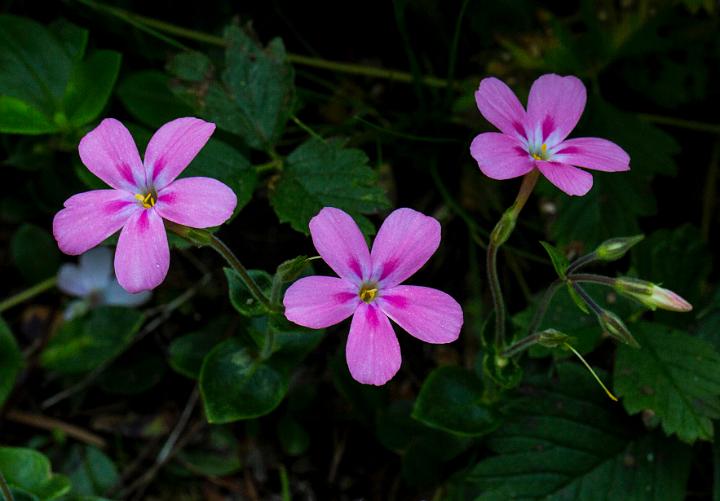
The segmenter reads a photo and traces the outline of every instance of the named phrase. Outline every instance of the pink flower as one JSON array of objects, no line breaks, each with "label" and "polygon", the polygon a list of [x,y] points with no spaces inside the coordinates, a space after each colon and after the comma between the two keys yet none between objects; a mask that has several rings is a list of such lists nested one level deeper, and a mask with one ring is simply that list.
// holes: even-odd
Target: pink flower
[{"label": "pink flower", "polygon": [[96,246],[122,228],[113,261],[118,281],[125,290],[134,293],[155,288],[165,279],[169,265],[169,249],[163,219],[194,228],[205,228],[220,225],[230,217],[236,205],[236,195],[227,185],[213,179],[198,176],[175,180],[203,147],[215,129],[215,125],[196,118],[188,117],[174,120],[164,125],[153,135],[146,149],[144,163],[140,158],[137,148],[128,130],[116,119],[105,119],[82,139],[79,146],[80,157],[89,170],[109,185],[113,189],[97,190],[77,194],[66,200],[64,209],[57,213],[53,221],[53,233],[61,251],[71,255],[79,255]]},{"label": "pink flower", "polygon": [[413,336],[425,342],[439,344],[452,342],[458,338],[463,319],[461,307],[452,297],[436,289],[400,284],[422,267],[440,245],[440,225],[435,219],[408,208],[395,210],[382,224],[370,252],[361,231],[351,217],[340,209],[325,207],[309,223],[314,246],[325,261],[340,277],[312,276],[300,279],[289,288],[284,296],[285,314],[290,321],[311,328],[325,328],[353,316],[346,346],[346,359],[353,378],[364,384],[383,385],[396,374],[401,364],[400,346],[388,318],[394,321]]},{"label": "pink flower", "polygon": [[550,182],[569,195],[585,195],[592,187],[593,179],[591,174],[576,167],[609,172],[626,171],[630,169],[628,154],[615,143],[599,138],[587,138],[565,139],[577,124],[586,104],[586,91],[582,82],[574,76],[563,77],[555,74],[545,74],[532,83],[526,112],[513,92],[501,81],[495,78],[484,78],[475,94],[477,105],[482,115],[502,133],[484,133],[476,136],[471,145],[470,152],[484,174],[491,178],[501,180],[522,176],[537,168]]}]

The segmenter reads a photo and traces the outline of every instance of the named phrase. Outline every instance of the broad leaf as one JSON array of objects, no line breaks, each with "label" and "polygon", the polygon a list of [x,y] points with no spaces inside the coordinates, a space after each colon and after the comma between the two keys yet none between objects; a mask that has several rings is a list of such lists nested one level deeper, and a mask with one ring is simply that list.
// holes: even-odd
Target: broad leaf
[{"label": "broad leaf", "polygon": [[119,474],[116,466],[108,456],[95,447],[84,445],[74,446],[65,462],[65,472],[71,480],[73,494],[84,496],[90,496],[101,495],[109,491],[119,480]]},{"label": "broad leaf", "polygon": [[13,389],[16,379],[23,365],[23,356],[19,349],[16,341],[8,326],[2,318],[0,318],[0,409]]},{"label": "broad leaf", "polygon": [[295,230],[309,234],[308,223],[322,208],[328,206],[341,209],[353,216],[366,233],[372,233],[372,226],[360,215],[373,213],[388,207],[389,203],[383,191],[377,186],[377,175],[368,164],[368,158],[361,150],[344,148],[342,141],[310,139],[295,150],[288,156],[280,179],[270,195],[270,200],[281,222],[290,223]]},{"label": "broad leaf", "polygon": [[134,72],[122,80],[117,88],[117,94],[123,104],[130,114],[144,125],[155,129],[176,118],[194,115],[192,109],[186,104],[170,92],[170,78],[162,72],[153,70]]},{"label": "broad leaf", "polygon": [[482,461],[469,471],[467,480],[475,484],[479,490],[477,500],[540,499],[561,500],[565,499],[590,500],[600,496],[604,499],[681,501],[684,497],[689,470],[690,448],[675,441],[655,434],[635,436],[627,420],[618,409],[617,405],[608,400],[584,368],[574,364],[558,365],[559,380],[549,383],[545,377],[529,384],[524,393],[530,396],[515,400],[515,412],[506,423],[488,437],[487,445],[498,454]]},{"label": "broad leaf", "polygon": [[[234,270],[230,268],[224,268],[225,274],[228,284],[228,289],[230,302],[241,315],[249,317],[267,314],[267,308],[253,296],[238,273]],[[263,293],[268,297],[272,286],[272,278],[268,273],[261,270],[249,270],[248,274],[255,282]]]},{"label": "broad leaf", "polygon": [[46,456],[32,449],[15,447],[0,447],[0,470],[11,488],[18,488],[31,494],[42,500],[56,499],[69,491],[71,487],[69,480],[65,476],[52,473],[50,462]]},{"label": "broad leaf", "polygon": [[712,420],[720,417],[720,356],[709,343],[684,333],[658,324],[641,323],[633,326],[633,333],[642,347],[638,350],[624,346],[619,346],[614,371],[614,388],[629,414],[646,412],[660,423],[667,434],[675,434],[683,441],[691,443],[699,439],[712,440],[714,433]]},{"label": "broad leaf", "polygon": [[169,364],[175,371],[191,379],[198,379],[204,358],[226,335],[228,323],[226,319],[222,319],[212,322],[198,331],[174,339],[169,348]]}]

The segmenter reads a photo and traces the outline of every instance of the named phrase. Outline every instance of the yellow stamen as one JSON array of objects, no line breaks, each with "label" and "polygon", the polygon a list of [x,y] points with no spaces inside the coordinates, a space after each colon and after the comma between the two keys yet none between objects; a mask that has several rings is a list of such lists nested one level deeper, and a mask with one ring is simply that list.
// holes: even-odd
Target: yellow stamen
[{"label": "yellow stamen", "polygon": [[532,158],[536,160],[543,160],[547,159],[547,146],[544,142],[541,146],[541,151],[539,154],[535,153],[531,153]]},{"label": "yellow stamen", "polygon": [[367,286],[363,286],[360,291],[359,294],[361,300],[367,303],[373,301],[376,296],[378,291],[377,287],[370,288]]},{"label": "yellow stamen", "polygon": [[154,206],[156,202],[152,192],[150,192],[145,195],[140,194],[136,194],[135,197],[137,200],[141,202],[144,208],[150,208]]}]

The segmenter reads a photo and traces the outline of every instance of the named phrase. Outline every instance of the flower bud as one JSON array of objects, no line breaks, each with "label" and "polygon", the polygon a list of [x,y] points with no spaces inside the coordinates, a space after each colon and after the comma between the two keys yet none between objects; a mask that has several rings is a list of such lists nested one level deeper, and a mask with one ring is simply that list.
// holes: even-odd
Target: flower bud
[{"label": "flower bud", "polygon": [[623,343],[635,348],[640,348],[639,344],[632,335],[619,317],[613,313],[607,310],[602,310],[602,313],[597,317],[601,327],[608,335]]},{"label": "flower bud", "polygon": [[692,305],[680,296],[672,291],[658,286],[654,283],[643,280],[627,277],[622,277],[617,279],[615,285],[615,289],[621,294],[636,300],[654,311],[657,308],[671,311],[682,312],[687,312],[692,310]]},{"label": "flower bud", "polygon": [[566,343],[570,343],[574,340],[572,337],[555,329],[547,329],[539,333],[537,343],[548,348],[555,348],[564,346]]},{"label": "flower bud", "polygon": [[626,254],[629,249],[641,241],[644,237],[644,235],[634,235],[636,236],[614,238],[604,241],[596,248],[595,253],[597,260],[604,261],[612,261],[620,259]]},{"label": "flower bud", "polygon": [[502,216],[492,231],[491,236],[491,242],[496,246],[502,245],[509,237],[514,229],[517,216],[515,212],[511,209],[508,209]]}]

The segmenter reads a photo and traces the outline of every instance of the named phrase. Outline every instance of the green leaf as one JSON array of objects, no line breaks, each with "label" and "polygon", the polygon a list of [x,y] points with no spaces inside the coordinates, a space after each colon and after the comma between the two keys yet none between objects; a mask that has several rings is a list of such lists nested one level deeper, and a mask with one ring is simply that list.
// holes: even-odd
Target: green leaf
[{"label": "green leaf", "polygon": [[309,234],[308,224],[310,219],[326,206],[339,208],[349,213],[362,227],[363,221],[359,215],[373,213],[390,206],[386,196],[377,183],[377,174],[369,167],[367,156],[360,150],[343,147],[343,141],[310,139],[301,145],[288,156],[279,181],[270,195],[270,200],[281,222],[290,223],[295,230]]},{"label": "green leaf", "polygon": [[646,411],[658,419],[667,434],[675,434],[683,441],[691,443],[699,439],[713,440],[713,420],[720,416],[720,356],[709,343],[679,331],[658,324],[640,323],[633,326],[633,332],[642,348],[638,350],[620,345],[618,349],[614,372],[614,390],[622,400],[625,408],[631,415]]},{"label": "green leaf", "polygon": [[41,355],[41,363],[45,368],[66,374],[82,373],[92,370],[123,352],[130,343],[143,322],[143,315],[138,311],[126,308],[105,306],[95,310],[87,317],[78,318],[62,325],[56,335],[52,337]]},{"label": "green leaf", "polygon": [[199,82],[203,80],[208,76],[212,69],[212,62],[206,55],[200,52],[192,51],[180,53],[174,56],[167,65],[167,69],[171,74],[180,79],[189,82]]},{"label": "green leaf", "polygon": [[[289,375],[302,360],[320,343],[326,332],[322,329],[310,329],[291,323],[282,315],[271,316],[268,328],[274,333],[274,340],[271,356],[267,362],[283,374]],[[263,344],[267,329],[262,330],[257,329],[250,329],[251,335],[259,346]]]},{"label": "green leaf", "polygon": [[206,356],[200,375],[200,387],[208,422],[215,424],[227,423],[243,419],[249,419],[265,415],[277,407],[287,392],[288,382],[286,377],[269,365],[259,361],[238,339],[228,339],[217,346]]},{"label": "green leaf", "polygon": [[228,324],[227,319],[221,319],[212,322],[208,325],[198,332],[194,332],[174,339],[169,348],[169,364],[175,371],[191,379],[198,379],[204,358],[225,336]]},{"label": "green leaf", "polygon": [[107,103],[117,78],[120,69],[122,57],[120,53],[114,51],[100,50],[94,52],[84,61],[76,65],[66,90],[63,106],[70,125],[77,128],[89,123],[97,118]]},{"label": "green leaf", "polygon": [[567,269],[569,265],[569,262],[567,258],[563,253],[553,246],[547,242],[541,241],[541,244],[548,254],[550,258],[554,268],[559,277],[563,279],[565,278]]},{"label": "green leaf", "polygon": [[192,162],[184,171],[180,177],[204,176],[216,179],[226,184],[235,192],[237,199],[236,214],[250,201],[257,183],[257,173],[244,155],[234,148],[217,139],[211,139],[199,153]]},{"label": "green leaf", "polygon": [[21,489],[36,496],[43,501],[57,498],[67,493],[71,488],[69,480],[65,476],[52,473],[50,461],[42,454],[32,449],[13,447],[0,447],[0,469],[10,487]]},{"label": "green leaf", "polygon": [[9,96],[0,95],[0,132],[14,134],[42,134],[55,132],[57,127],[51,120],[38,109],[20,99]]},{"label": "green leaf", "polygon": [[98,386],[108,393],[122,395],[134,395],[142,393],[150,389],[162,380],[167,370],[163,357],[154,352],[142,352],[138,354],[132,353],[128,356],[124,356],[113,362],[97,379]]},{"label": "green leaf", "polygon": [[20,226],[13,236],[10,246],[14,262],[28,283],[36,283],[55,275],[60,265],[60,252],[55,241],[47,230],[27,223]]},{"label": "green leaf", "polygon": [[22,354],[12,333],[4,320],[0,317],[0,409],[13,389],[16,379],[24,363]]},{"label": "green leaf", "polygon": [[566,499],[604,499],[678,501],[684,499],[690,464],[690,450],[687,446],[655,434],[637,436],[615,404],[608,400],[585,369],[575,364],[561,364],[558,368],[558,380],[549,381],[545,376],[532,380],[523,393],[531,396],[514,400],[514,412],[505,424],[487,438],[487,446],[499,455],[485,459],[470,470],[466,480],[474,483],[479,491],[476,500],[539,499],[559,500]]},{"label": "green leaf", "polygon": [[154,70],[147,70],[133,73],[126,77],[117,87],[117,94],[122,103],[131,115],[143,124],[152,128],[158,128],[165,123],[179,117],[192,116],[193,112],[189,106],[170,92],[170,78],[164,73]]},{"label": "green leaf", "polygon": [[[267,309],[258,301],[254,298],[236,271],[230,268],[224,268],[225,273],[228,283],[228,287],[230,302],[241,315],[248,317],[263,315],[267,313]],[[272,278],[267,272],[260,270],[248,270],[248,274],[257,284],[262,291],[268,296],[272,286]]]},{"label": "green leaf", "polygon": [[293,110],[295,94],[293,69],[288,62],[283,44],[280,39],[274,39],[265,49],[239,27],[232,26],[227,29],[225,36],[228,46],[226,53],[226,67],[222,77],[222,84],[212,83],[201,101],[206,115],[221,128],[241,136],[250,147],[269,152],[273,150],[283,131],[286,123]]},{"label": "green leaf", "polygon": [[590,313],[588,305],[585,302],[579,295],[572,285],[568,283],[566,289],[570,297],[574,303],[583,313],[588,314]]},{"label": "green leaf", "polygon": [[89,496],[101,495],[109,491],[120,480],[117,468],[110,458],[97,448],[86,445],[77,445],[72,448],[69,456],[65,462],[65,472],[71,480],[74,495]]},{"label": "green leaf", "polygon": [[434,370],[427,378],[421,388],[414,406],[412,417],[428,426],[463,436],[482,436],[493,430],[496,426],[497,422],[493,412],[483,401],[483,395],[484,389],[481,381],[471,372],[459,367],[441,367]]}]

